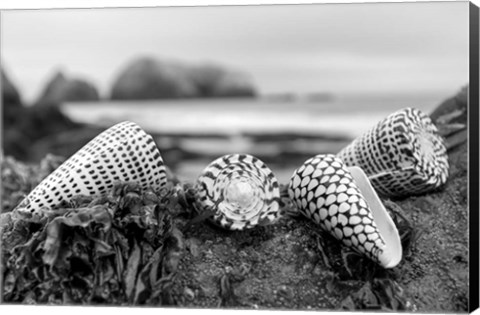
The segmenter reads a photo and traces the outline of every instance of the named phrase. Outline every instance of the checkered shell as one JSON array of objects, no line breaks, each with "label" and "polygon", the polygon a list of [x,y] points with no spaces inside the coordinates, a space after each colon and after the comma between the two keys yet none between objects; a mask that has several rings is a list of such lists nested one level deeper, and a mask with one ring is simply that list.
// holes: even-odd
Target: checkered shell
[{"label": "checkered shell", "polygon": [[398,197],[426,193],[441,186],[447,181],[449,170],[448,157],[443,139],[438,133],[437,129],[429,117],[418,109],[406,108],[390,115],[378,123],[370,130],[356,139],[336,155],[348,166],[360,166],[370,178],[371,183],[378,193],[391,197]]},{"label": "checkered shell", "polygon": [[78,194],[89,195],[98,195],[107,192],[113,185],[115,181],[136,181],[144,188],[151,187],[158,190],[166,184],[166,175],[164,163],[152,137],[144,132],[139,126],[132,122],[127,121],[118,124],[108,129],[89,142],[48,176],[16,207],[15,211],[31,213],[39,212],[43,208],[51,209],[63,201],[67,201],[73,196]]},{"label": "checkered shell", "polygon": [[369,206],[348,170],[341,160],[333,155],[318,155],[306,161],[291,177],[288,189],[290,197],[301,213],[318,224],[323,229],[348,246],[377,262],[386,245],[378,229]]},{"label": "checkered shell", "polygon": [[207,166],[198,179],[196,187],[197,193],[196,204],[200,211],[213,211],[212,221],[224,228],[232,230],[242,230],[252,228],[260,224],[270,224],[279,216],[279,201],[280,195],[278,182],[270,169],[260,160],[248,154],[230,154],[217,159]]}]

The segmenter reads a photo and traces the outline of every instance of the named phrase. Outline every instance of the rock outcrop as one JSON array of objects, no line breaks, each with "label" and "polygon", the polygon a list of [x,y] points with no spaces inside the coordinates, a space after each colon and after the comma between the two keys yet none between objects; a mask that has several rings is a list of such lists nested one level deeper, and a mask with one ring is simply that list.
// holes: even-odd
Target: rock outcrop
[{"label": "rock outcrop", "polygon": [[2,146],[4,155],[10,155],[21,160],[35,160],[35,152],[32,152],[32,148],[36,142],[46,136],[62,132],[79,126],[63,114],[53,101],[45,106],[23,106],[20,94],[17,89],[9,79],[6,74],[2,71],[2,107],[3,113],[2,130],[3,128]]},{"label": "rock outcrop", "polygon": [[67,101],[73,102],[78,101],[99,101],[99,94],[94,85],[84,80],[75,78],[68,78],[61,72],[57,72],[47,84],[38,100],[34,103],[37,105],[44,106],[50,104],[60,104]]},{"label": "rock outcrop", "polygon": [[441,117],[452,113],[459,113],[451,122],[467,122],[467,114],[468,92],[468,86],[464,86],[457,94],[447,99],[434,109],[430,115],[433,121],[437,122],[440,118],[440,124],[441,122]]},{"label": "rock outcrop", "polygon": [[161,62],[150,58],[143,58],[130,63],[120,74],[113,85],[111,93],[111,99],[118,100],[149,99],[186,98],[195,96],[197,92],[195,86],[187,79],[186,70],[181,65],[177,64]]},{"label": "rock outcrop", "polygon": [[136,60],[130,63],[119,75],[113,85],[111,92],[111,100],[159,99],[197,98],[214,97],[251,97],[256,95],[255,89],[247,76],[242,73],[226,70],[218,66],[211,65],[199,66],[189,66],[178,63],[162,61],[147,57]]},{"label": "rock outcrop", "polygon": [[446,146],[449,149],[453,148],[467,141],[468,137],[468,111],[467,107],[468,99],[468,86],[465,86],[455,95],[447,99],[434,109],[430,115],[431,118],[436,125],[441,135],[445,138]]},{"label": "rock outcrop", "polygon": [[21,98],[17,89],[7,76],[7,75],[2,68],[1,73],[2,107],[2,130],[3,134],[2,139],[2,144],[3,152],[7,155],[21,156],[26,153],[26,149],[22,144],[28,141],[28,140],[22,132],[16,127],[21,121],[27,109],[22,104]]},{"label": "rock outcrop", "polygon": [[2,68],[1,72],[1,76],[2,96],[2,104],[10,106],[16,106],[21,105],[21,98],[19,93],[17,89],[10,80]]},{"label": "rock outcrop", "polygon": [[197,88],[198,96],[201,97],[255,97],[256,92],[251,82],[251,79],[246,75],[240,72],[229,71],[214,65],[205,65],[192,68],[190,72],[190,76]]}]

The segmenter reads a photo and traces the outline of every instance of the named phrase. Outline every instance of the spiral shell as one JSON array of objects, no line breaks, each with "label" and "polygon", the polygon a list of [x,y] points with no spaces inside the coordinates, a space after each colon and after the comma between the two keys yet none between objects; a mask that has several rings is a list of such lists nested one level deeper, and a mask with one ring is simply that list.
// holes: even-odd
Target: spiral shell
[{"label": "spiral shell", "polygon": [[400,239],[396,227],[362,170],[357,167],[348,169],[341,160],[333,155],[317,155],[307,161],[293,173],[288,189],[289,196],[301,213],[349,247],[375,261],[385,268],[391,268],[397,265],[401,259],[402,253]]},{"label": "spiral shell", "polygon": [[271,224],[279,215],[279,203],[280,195],[278,182],[270,169],[260,160],[248,154],[230,154],[216,159],[205,168],[197,181],[196,189],[197,191],[196,204],[200,211],[213,211],[212,221],[222,227],[231,230],[242,230],[252,228],[258,225]]},{"label": "spiral shell", "polygon": [[104,193],[112,187],[115,181],[134,181],[139,183],[142,188],[151,187],[158,190],[166,184],[166,175],[164,163],[152,137],[146,133],[135,123],[126,121],[118,124],[101,133],[73,155],[42,181],[14,210],[26,213],[40,213],[43,208],[49,209],[58,205],[63,201],[67,201],[76,194],[91,195],[98,195]]},{"label": "spiral shell", "polygon": [[336,155],[348,166],[359,166],[368,175],[373,186],[380,194],[391,197],[397,197],[428,192],[441,186],[447,181],[449,169],[448,157],[443,138],[439,135],[436,127],[428,116],[417,109],[411,108],[406,108],[390,115],[378,123],[366,133],[356,139]]}]

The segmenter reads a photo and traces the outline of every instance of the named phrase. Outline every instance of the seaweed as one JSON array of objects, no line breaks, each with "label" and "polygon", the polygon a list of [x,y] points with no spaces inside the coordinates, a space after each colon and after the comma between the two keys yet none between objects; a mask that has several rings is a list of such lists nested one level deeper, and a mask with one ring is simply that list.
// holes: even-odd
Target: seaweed
[{"label": "seaweed", "polygon": [[[173,207],[169,198],[170,191],[163,192],[167,198],[152,198],[155,194],[151,191],[142,193],[138,185],[134,183],[116,183],[108,195],[93,198],[79,195],[63,207],[47,211],[43,218],[13,218],[13,224],[6,225],[2,234],[2,247],[3,301],[9,303],[54,304],[174,305],[174,300],[169,294],[169,288],[174,280],[183,247],[182,233],[174,227],[169,209]],[[19,234],[25,237],[18,241],[11,241]]]},{"label": "seaweed", "polygon": [[141,191],[136,183],[118,183],[106,194],[94,197],[78,195],[45,213],[45,217],[19,217],[13,209],[20,200],[59,164],[62,158],[50,156],[38,165],[26,165],[8,157],[2,160],[2,211],[0,215],[2,303],[98,305],[134,305],[225,308],[330,309],[401,311],[465,311],[468,306],[468,219],[467,196],[462,193],[467,181],[466,163],[467,147],[463,144],[449,151],[451,172],[449,181],[445,187],[428,195],[411,197],[400,200],[383,200],[401,236],[404,259],[395,269],[385,270],[372,261],[350,250],[298,213],[286,194],[286,186],[281,185],[282,218],[273,224],[246,231],[225,231],[201,219],[195,205],[195,188],[192,184],[178,181],[171,173],[166,187],[159,191]]},{"label": "seaweed", "polygon": [[[2,199],[2,208],[0,209],[0,213],[11,211],[27,194],[64,161],[63,157],[48,154],[38,165],[28,165],[17,161],[12,157],[8,156],[1,159],[1,177],[2,181],[1,190],[3,198]],[[8,195],[8,199],[4,197]]]}]

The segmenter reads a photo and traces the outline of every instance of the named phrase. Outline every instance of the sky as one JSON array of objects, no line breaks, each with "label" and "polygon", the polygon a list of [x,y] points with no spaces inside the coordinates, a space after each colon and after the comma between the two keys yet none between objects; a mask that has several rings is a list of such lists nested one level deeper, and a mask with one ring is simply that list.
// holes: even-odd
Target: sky
[{"label": "sky", "polygon": [[203,7],[181,7],[57,10],[36,10],[4,11],[1,15],[1,55],[2,67],[20,91],[25,101],[31,102],[38,96],[46,82],[58,70],[62,70],[67,76],[85,79],[97,86],[103,96],[107,96],[115,79],[128,63],[139,56],[150,56],[160,59],[180,61],[190,64],[213,63],[248,73],[261,94],[283,92],[305,93],[314,92],[331,92],[337,94],[362,93],[398,94],[407,93],[431,93],[447,97],[455,93],[468,82],[468,2],[445,2],[415,3],[402,3],[337,4]]}]

